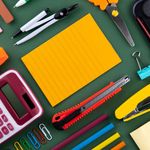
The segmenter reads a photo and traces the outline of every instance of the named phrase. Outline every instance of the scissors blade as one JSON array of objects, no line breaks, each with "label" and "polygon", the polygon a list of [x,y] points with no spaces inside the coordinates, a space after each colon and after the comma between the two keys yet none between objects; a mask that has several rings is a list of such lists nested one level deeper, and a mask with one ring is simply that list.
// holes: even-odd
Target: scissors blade
[{"label": "scissors blade", "polygon": [[110,15],[112,19],[117,26],[118,28],[121,32],[129,44],[133,47],[135,46],[135,44],[131,35],[125,23],[121,17],[119,13],[117,16],[113,16],[112,12],[115,11],[119,12],[117,7],[116,4],[112,4],[108,6],[107,6],[106,10],[109,15],[109,17]]}]

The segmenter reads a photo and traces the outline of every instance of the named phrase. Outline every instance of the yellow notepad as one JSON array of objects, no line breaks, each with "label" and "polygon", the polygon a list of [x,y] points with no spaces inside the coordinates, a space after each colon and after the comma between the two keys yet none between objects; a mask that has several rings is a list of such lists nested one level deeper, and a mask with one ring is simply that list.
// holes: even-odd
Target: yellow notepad
[{"label": "yellow notepad", "polygon": [[133,139],[139,148],[141,150],[150,150],[150,122],[147,122],[147,123],[137,129],[131,133],[130,134]]},{"label": "yellow notepad", "polygon": [[22,60],[45,95],[53,107],[71,95],[78,90],[110,69],[116,65],[121,62],[121,60],[111,45],[97,25],[94,20],[90,14],[88,14],[72,25],[43,44],[22,58]]}]

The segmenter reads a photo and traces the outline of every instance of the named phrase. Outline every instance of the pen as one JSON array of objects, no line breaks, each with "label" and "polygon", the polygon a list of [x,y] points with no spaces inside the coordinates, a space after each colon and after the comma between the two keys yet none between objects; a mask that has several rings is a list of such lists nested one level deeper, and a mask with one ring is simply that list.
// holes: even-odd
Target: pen
[{"label": "pen", "polygon": [[19,0],[14,7],[15,8],[25,5],[26,3],[30,1],[31,0]]},{"label": "pen", "polygon": [[27,32],[27,29],[39,20],[40,20],[46,16],[50,14],[50,9],[48,8],[44,10],[32,19],[20,28],[12,37],[13,38],[14,38],[24,32]]}]

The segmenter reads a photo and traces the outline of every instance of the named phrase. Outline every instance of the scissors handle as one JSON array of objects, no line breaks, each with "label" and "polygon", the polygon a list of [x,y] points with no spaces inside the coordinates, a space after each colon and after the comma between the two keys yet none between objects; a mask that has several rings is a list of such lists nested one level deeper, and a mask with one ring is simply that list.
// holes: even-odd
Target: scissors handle
[{"label": "scissors handle", "polygon": [[96,6],[100,6],[99,7],[102,11],[106,10],[107,6],[114,3],[115,4],[117,4],[119,0],[90,0],[88,1],[92,3]]}]

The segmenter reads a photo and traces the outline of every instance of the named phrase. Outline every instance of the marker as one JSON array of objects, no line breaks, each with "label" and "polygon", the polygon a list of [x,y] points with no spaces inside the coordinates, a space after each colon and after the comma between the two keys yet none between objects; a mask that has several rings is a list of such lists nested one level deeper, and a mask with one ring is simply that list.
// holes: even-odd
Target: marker
[{"label": "marker", "polygon": [[14,7],[15,8],[25,5],[26,3],[30,1],[31,0],[19,0]]}]

